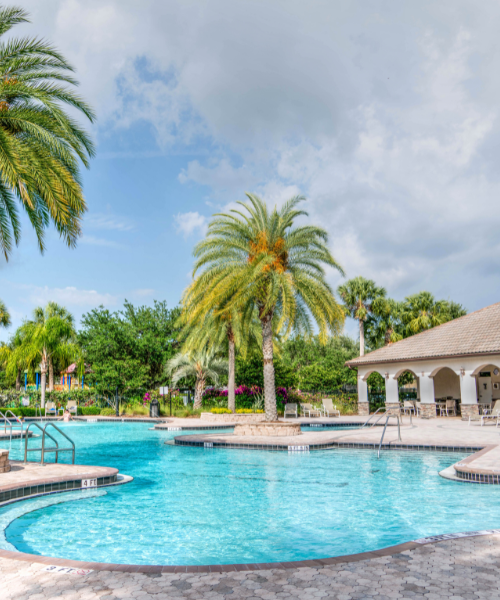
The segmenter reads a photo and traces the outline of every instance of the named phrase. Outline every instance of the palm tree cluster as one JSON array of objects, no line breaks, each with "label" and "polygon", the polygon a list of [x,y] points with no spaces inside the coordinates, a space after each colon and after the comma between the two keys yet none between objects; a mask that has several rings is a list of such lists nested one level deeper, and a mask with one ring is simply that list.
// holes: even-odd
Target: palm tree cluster
[{"label": "palm tree cluster", "polygon": [[466,308],[455,302],[446,300],[436,300],[430,292],[424,291],[408,296],[402,301],[397,301],[388,297],[385,289],[376,285],[374,281],[360,277],[356,277],[339,286],[338,293],[344,304],[343,308],[347,315],[359,321],[360,343],[360,356],[364,355],[365,341],[365,335],[371,350],[397,341],[467,314]]},{"label": "palm tree cluster", "polygon": [[313,225],[297,225],[296,221],[308,214],[297,206],[306,199],[301,196],[294,196],[280,208],[269,209],[264,201],[254,194],[247,194],[248,202],[239,202],[239,208],[214,216],[209,225],[206,237],[194,248],[195,263],[192,283],[183,295],[181,320],[187,356],[195,350],[217,347],[223,339],[227,340],[229,351],[229,366],[228,405],[234,410],[234,358],[236,346],[243,352],[254,342],[260,343],[263,357],[265,410],[267,420],[276,420],[277,414],[274,368],[274,345],[277,337],[284,339],[294,331],[312,336],[316,324],[321,342],[326,342],[328,334],[341,332],[344,320],[344,314],[325,278],[325,265],[343,274],[343,270],[330,253],[326,231]]},{"label": "palm tree cluster", "polygon": [[8,344],[0,346],[0,361],[8,376],[16,378],[16,388],[19,389],[21,381],[21,373],[26,370],[32,373],[39,368],[41,376],[41,390],[42,408],[45,404],[46,377],[49,373],[49,392],[54,390],[54,370],[56,364],[67,365],[75,361],[81,362],[80,349],[76,342],[76,334],[73,316],[63,307],[54,302],[50,302],[44,307],[38,307],[34,309],[32,319],[25,321],[17,330]]}]

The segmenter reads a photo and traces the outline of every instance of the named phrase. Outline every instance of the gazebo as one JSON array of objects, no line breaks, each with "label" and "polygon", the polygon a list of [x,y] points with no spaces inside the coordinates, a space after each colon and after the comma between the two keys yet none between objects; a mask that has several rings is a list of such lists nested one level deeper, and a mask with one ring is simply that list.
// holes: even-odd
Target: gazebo
[{"label": "gazebo", "polygon": [[[69,391],[72,387],[75,388],[79,388],[81,383],[81,390],[84,386],[84,376],[82,376],[80,383],[77,373],[77,363],[73,363],[67,367],[67,368],[60,372],[61,380],[60,386],[61,385],[64,391],[64,389],[67,384]],[[85,364],[85,374],[90,373],[91,369]]]},{"label": "gazebo", "polygon": [[462,416],[466,417],[479,414],[479,404],[489,404],[500,397],[500,302],[384,347],[346,362],[347,366],[358,369],[358,415],[369,415],[367,378],[375,371],[385,378],[386,397],[385,401],[386,409],[399,407],[398,378],[405,372],[411,372],[417,383],[417,394],[421,404],[421,415],[428,418],[436,416],[436,399],[452,398],[460,401]]}]

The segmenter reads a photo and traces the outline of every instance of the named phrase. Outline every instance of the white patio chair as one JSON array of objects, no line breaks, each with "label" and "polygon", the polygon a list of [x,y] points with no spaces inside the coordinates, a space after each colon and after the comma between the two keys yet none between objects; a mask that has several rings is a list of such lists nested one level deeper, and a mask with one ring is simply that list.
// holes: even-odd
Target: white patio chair
[{"label": "white patio chair", "polygon": [[[481,417],[481,426],[483,426],[485,422],[486,421],[491,419],[496,420],[496,425],[498,428],[498,424],[500,417],[500,400],[496,400],[490,414],[483,414]],[[470,417],[469,420],[470,422]]]},{"label": "white patio chair", "polygon": [[332,416],[336,416],[340,417],[340,412],[337,408],[333,403],[332,399],[326,398],[322,400],[322,401],[324,416],[330,416],[330,413]]},{"label": "white patio chair", "polygon": [[52,415],[56,416],[57,415],[57,411],[56,406],[54,402],[47,402],[45,406],[45,416]]},{"label": "white patio chair", "polygon": [[448,416],[452,413],[455,417],[456,415],[456,407],[455,400],[451,399],[447,399],[444,404],[439,407],[440,409],[440,417],[441,415],[442,417],[444,413],[447,417]]},{"label": "white patio chair", "polygon": [[408,414],[408,415],[417,413],[414,404],[410,401],[404,401],[403,408],[403,413],[404,415]]},{"label": "white patio chair", "polygon": [[66,410],[70,412],[70,414],[72,414],[76,416],[77,414],[78,407],[77,406],[77,402],[73,400],[69,400],[67,403],[66,408]]},{"label": "white patio chair", "polygon": [[301,414],[308,417],[314,416],[318,416],[321,417],[323,412],[319,409],[314,408],[311,403],[302,403],[300,404],[301,408]]},{"label": "white patio chair", "polygon": [[297,419],[298,415],[298,407],[296,403],[288,403],[285,405],[284,414],[284,418],[286,418],[287,414],[294,415]]}]

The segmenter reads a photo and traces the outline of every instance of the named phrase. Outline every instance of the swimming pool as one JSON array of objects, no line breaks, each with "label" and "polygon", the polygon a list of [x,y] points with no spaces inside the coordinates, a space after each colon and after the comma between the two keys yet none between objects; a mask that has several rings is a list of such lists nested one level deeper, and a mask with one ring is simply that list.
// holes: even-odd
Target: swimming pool
[{"label": "swimming pool", "polygon": [[[153,431],[147,423],[73,423],[61,426],[76,442],[78,463],[115,467],[135,480],[129,484],[97,490],[98,494],[82,496],[74,492],[24,501],[0,509],[0,526],[12,520],[5,530],[6,542],[23,552],[88,561],[136,564],[221,564],[290,561],[358,553],[432,535],[500,526],[500,499],[498,486],[486,486],[452,482],[439,477],[438,472],[459,460],[464,455],[448,453],[386,451],[379,460],[373,450],[330,450],[305,453],[205,449],[165,445],[164,441],[188,432]],[[68,496],[74,500],[62,502]]]}]

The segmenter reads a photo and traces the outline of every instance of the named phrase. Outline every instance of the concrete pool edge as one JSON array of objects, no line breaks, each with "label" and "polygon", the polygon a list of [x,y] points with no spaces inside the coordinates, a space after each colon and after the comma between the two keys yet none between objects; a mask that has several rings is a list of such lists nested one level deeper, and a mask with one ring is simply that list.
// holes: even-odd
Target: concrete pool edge
[{"label": "concrete pool edge", "polygon": [[484,530],[478,531],[439,535],[403,543],[376,550],[359,553],[328,558],[265,563],[250,563],[215,565],[140,565],[90,562],[36,555],[0,549],[0,558],[24,562],[86,570],[153,574],[192,573],[217,573],[266,570],[287,570],[305,567],[322,567],[339,564],[357,562],[396,555],[409,550],[413,550],[424,545],[435,544],[451,540],[475,537],[494,536],[500,535],[500,530]]}]

